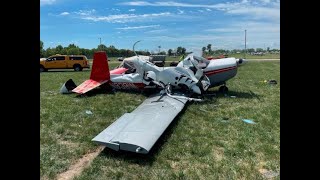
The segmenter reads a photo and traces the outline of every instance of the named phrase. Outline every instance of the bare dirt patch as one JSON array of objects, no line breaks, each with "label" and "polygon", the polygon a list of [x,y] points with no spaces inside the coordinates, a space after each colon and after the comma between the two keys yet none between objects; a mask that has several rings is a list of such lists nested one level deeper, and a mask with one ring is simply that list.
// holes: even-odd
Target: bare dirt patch
[{"label": "bare dirt patch", "polygon": [[79,175],[80,175],[83,170],[90,165],[90,164],[93,160],[105,147],[103,146],[99,146],[99,148],[98,148],[93,152],[88,153],[85,155],[74,164],[70,166],[68,170],[62,173],[57,176],[57,180],[70,180]]}]

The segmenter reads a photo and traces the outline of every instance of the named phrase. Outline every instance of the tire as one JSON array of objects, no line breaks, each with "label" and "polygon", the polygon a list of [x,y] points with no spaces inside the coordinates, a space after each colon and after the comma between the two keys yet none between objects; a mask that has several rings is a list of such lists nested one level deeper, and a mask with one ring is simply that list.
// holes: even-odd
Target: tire
[{"label": "tire", "polygon": [[46,70],[41,64],[40,67],[40,72],[45,72]]},{"label": "tire", "polygon": [[228,91],[228,90],[227,86],[222,86],[219,88],[219,92],[223,93],[227,93]]},{"label": "tire", "polygon": [[80,65],[76,64],[75,66],[74,64],[74,71],[82,71],[82,67]]}]

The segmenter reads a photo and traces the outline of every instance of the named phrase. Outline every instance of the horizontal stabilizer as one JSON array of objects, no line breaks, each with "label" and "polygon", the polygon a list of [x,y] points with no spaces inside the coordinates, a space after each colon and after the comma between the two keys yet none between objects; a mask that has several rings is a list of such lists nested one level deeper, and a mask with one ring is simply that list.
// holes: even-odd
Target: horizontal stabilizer
[{"label": "horizontal stabilizer", "polygon": [[97,81],[89,79],[89,80],[84,81],[84,82],[74,89],[71,91],[79,94],[83,94],[107,82],[109,81],[107,80],[101,81]]},{"label": "horizontal stabilizer", "polygon": [[111,69],[110,74],[121,74],[127,71],[129,69],[125,68],[118,68],[116,69],[112,70]]},{"label": "horizontal stabilizer", "polygon": [[105,146],[115,150],[122,150],[134,152],[143,154],[147,154],[155,143],[177,115],[182,110],[185,105],[187,101],[186,99],[175,99],[171,97],[165,95],[161,97],[160,95],[156,95],[147,99],[131,113],[127,113],[122,116],[103,131],[94,138],[92,140]]}]

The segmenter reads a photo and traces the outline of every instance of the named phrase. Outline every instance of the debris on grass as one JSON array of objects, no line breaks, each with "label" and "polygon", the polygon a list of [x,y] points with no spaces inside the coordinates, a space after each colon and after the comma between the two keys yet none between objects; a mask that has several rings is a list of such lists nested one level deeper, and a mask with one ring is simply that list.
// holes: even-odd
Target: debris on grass
[{"label": "debris on grass", "polygon": [[259,169],[259,171],[264,177],[268,179],[278,176],[280,174],[278,172],[270,171],[272,170],[268,171],[267,169]]},{"label": "debris on grass", "polygon": [[236,98],[236,96],[229,96],[232,98]]},{"label": "debris on grass", "polygon": [[260,81],[260,82],[264,83],[269,83],[267,84],[273,85],[277,84],[277,81],[273,79],[268,80]]},{"label": "debris on grass", "polygon": [[202,108],[199,108],[199,110],[205,112],[210,112]]},{"label": "debris on grass", "polygon": [[227,117],[223,117],[221,121],[222,122],[227,123],[225,122],[229,122],[229,118]]},{"label": "debris on grass", "polygon": [[275,80],[270,80],[269,79],[268,84],[274,85],[272,84],[277,84],[277,81]]},{"label": "debris on grass", "polygon": [[242,119],[243,122],[250,124],[257,124],[255,122],[249,119]]},{"label": "debris on grass", "polygon": [[85,113],[89,115],[92,115],[94,113],[92,111],[88,110],[86,110]]}]

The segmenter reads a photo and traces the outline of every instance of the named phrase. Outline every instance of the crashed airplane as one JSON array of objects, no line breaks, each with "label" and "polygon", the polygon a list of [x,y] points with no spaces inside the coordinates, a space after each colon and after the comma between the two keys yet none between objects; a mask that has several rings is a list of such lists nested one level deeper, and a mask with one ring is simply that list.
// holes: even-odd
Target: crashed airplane
[{"label": "crashed airplane", "polygon": [[132,112],[123,115],[95,137],[91,140],[117,151],[122,150],[143,154],[147,154],[165,130],[173,120],[184,107],[188,101],[202,101],[202,99],[193,97],[191,95],[201,95],[211,87],[220,86],[220,91],[227,91],[226,81],[234,77],[237,73],[237,69],[240,62],[244,64],[244,60],[239,61],[239,59],[231,58],[224,58],[211,61],[199,56],[189,55],[175,67],[159,67],[151,63],[138,55],[131,57],[129,63],[121,66],[113,70],[109,71],[107,56],[105,52],[95,52],[94,56],[90,79],[85,81],[77,87],[71,79],[62,86],[61,91],[63,93],[73,92],[79,94],[84,94],[98,87],[104,87],[101,85],[109,85],[113,88],[131,90],[155,88],[156,92],[148,98]]}]

